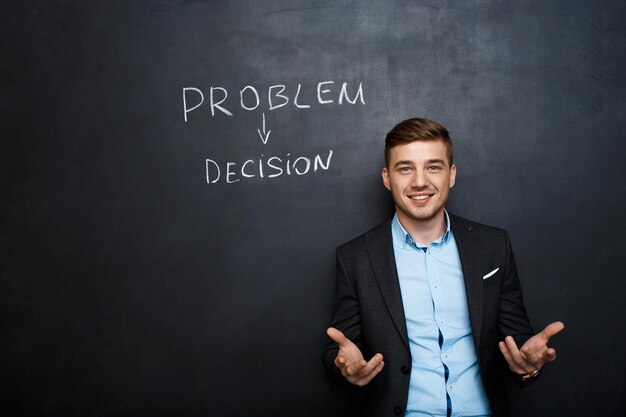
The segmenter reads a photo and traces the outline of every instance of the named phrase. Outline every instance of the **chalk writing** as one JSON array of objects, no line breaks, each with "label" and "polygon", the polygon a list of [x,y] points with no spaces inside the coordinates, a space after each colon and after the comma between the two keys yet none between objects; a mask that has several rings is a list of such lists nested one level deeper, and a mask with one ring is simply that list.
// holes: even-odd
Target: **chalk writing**
[{"label": "chalk writing", "polygon": [[[302,84],[298,84],[293,100],[285,93],[287,89],[285,84],[270,85],[267,90],[267,101],[262,100],[259,90],[251,85],[247,85],[240,89],[238,93],[239,98],[238,103],[239,108],[246,111],[253,111],[263,107],[270,111],[285,107],[291,102],[297,109],[310,109],[312,104],[304,104],[299,101],[302,88]],[[324,81],[317,83],[316,90],[317,104],[322,105],[334,104],[336,99],[337,105],[341,105],[345,102],[355,105],[359,102],[365,106],[362,82],[359,84],[355,91],[350,94],[347,81],[343,83],[337,94],[333,95],[334,81]],[[219,86],[210,86],[208,108],[211,116],[222,115],[233,117],[233,102],[227,103],[229,93],[227,89]],[[183,117],[185,122],[189,122],[189,113],[198,111],[202,108],[205,101],[205,96],[202,90],[196,87],[183,87],[182,91],[183,105]]]},{"label": "chalk writing", "polygon": [[330,166],[333,154],[333,150],[329,150],[324,159],[320,153],[311,158],[307,156],[299,156],[295,157],[288,153],[282,157],[274,156],[266,157],[262,154],[259,158],[245,160],[243,163],[231,162],[219,162],[209,158],[205,159],[206,173],[206,180],[207,184],[214,184],[220,181],[227,183],[234,183],[243,179],[260,178],[275,178],[285,175],[295,175],[299,176],[328,170]]},{"label": "chalk writing", "polygon": [[[365,105],[362,81],[358,83],[358,87],[351,86],[346,82],[341,83],[341,88],[333,80],[319,82],[313,86],[308,86],[309,91],[306,97],[313,97],[317,99],[307,102],[300,96],[304,86],[298,83],[297,88],[289,88],[284,84],[270,85],[266,91],[251,85],[246,85],[233,94],[222,86],[208,86],[208,102],[204,103],[206,90],[191,86],[182,88],[183,119],[185,124],[191,121],[191,112],[194,120],[210,115],[210,117],[235,117],[237,112],[261,111],[262,126],[256,130],[263,144],[267,145],[272,131],[266,127],[266,111],[272,112],[290,105],[294,108],[310,110],[316,107],[348,103],[352,105]],[[329,171],[333,155],[332,148],[325,154],[293,156],[290,152],[280,156],[261,156],[240,162],[226,161],[217,161],[211,158],[205,158],[205,172],[207,184],[225,183],[230,184],[253,179],[272,179],[284,176],[298,176]]]},{"label": "chalk writing", "polygon": [[263,144],[267,144],[268,139],[269,141],[269,136],[272,130],[266,131],[265,113],[263,113],[262,116],[262,127],[263,131],[261,133],[261,129],[257,129],[257,131],[263,143]]}]

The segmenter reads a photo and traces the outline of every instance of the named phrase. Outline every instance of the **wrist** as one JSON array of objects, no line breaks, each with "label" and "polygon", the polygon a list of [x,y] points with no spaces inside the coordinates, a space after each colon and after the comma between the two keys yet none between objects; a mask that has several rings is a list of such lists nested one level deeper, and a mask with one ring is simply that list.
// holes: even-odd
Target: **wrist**
[{"label": "wrist", "polygon": [[523,382],[527,382],[535,379],[539,376],[540,372],[540,370],[538,369],[534,371],[523,375],[519,375],[519,377]]}]

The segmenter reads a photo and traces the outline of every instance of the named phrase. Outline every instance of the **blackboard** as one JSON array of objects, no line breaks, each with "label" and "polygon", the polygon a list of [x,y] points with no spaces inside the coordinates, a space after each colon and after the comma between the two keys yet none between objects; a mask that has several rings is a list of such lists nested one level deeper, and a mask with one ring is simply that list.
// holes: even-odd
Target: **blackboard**
[{"label": "blackboard", "polygon": [[508,229],[512,238],[529,312],[535,328],[562,319],[568,328],[554,340],[560,357],[533,387],[511,394],[513,416],[621,415],[624,404],[624,294],[626,185],[625,142],[626,7],[619,1],[371,1],[265,1],[96,1],[4,1],[0,9],[2,139],[1,144],[1,368],[3,415],[97,416],[317,416],[350,415],[352,400],[326,380],[319,358],[331,312],[335,247],[392,215],[392,204],[380,180],[384,134],[397,122],[416,115],[440,121],[451,131],[459,174],[448,209],[462,216]]}]

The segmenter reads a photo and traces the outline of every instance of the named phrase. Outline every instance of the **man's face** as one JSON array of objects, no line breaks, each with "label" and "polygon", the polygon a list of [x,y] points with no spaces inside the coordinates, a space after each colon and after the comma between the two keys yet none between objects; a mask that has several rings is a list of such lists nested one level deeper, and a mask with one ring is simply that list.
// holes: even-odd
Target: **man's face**
[{"label": "man's face", "polygon": [[443,209],[449,194],[449,189],[455,185],[456,165],[449,165],[446,148],[442,140],[431,140],[427,141],[417,141],[391,148],[389,152],[388,166],[383,169],[382,176],[385,187],[390,190],[398,212],[399,220],[407,222],[424,222],[434,219],[438,216],[443,214]]}]

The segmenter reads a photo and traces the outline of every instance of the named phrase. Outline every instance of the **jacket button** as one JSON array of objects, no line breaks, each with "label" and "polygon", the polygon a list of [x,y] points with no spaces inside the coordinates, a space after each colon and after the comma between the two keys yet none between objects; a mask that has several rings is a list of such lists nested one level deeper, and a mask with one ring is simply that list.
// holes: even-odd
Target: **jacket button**
[{"label": "jacket button", "polygon": [[403,412],[403,411],[402,407],[396,406],[394,409],[394,413],[397,415],[401,415]]},{"label": "jacket button", "polygon": [[406,374],[405,375],[410,373],[410,368],[406,365],[402,365],[401,369],[400,369],[402,374]]}]

